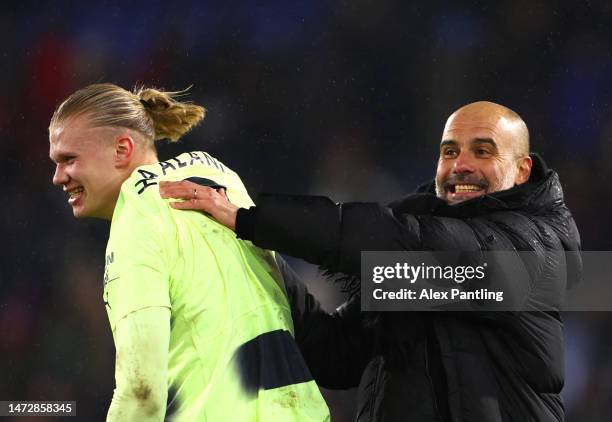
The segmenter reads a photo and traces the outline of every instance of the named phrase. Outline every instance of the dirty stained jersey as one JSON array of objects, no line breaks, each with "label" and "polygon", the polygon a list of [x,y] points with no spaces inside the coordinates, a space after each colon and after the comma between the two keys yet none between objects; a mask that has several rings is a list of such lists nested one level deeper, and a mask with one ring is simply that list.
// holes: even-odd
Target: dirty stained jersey
[{"label": "dirty stained jersey", "polygon": [[[170,406],[175,421],[212,421],[232,419],[238,421],[329,421],[329,411],[293,340],[293,327],[284,285],[273,253],[255,247],[249,242],[238,240],[232,232],[201,213],[174,210],[159,195],[157,182],[182,180],[196,176],[199,183],[225,186],[229,200],[243,208],[253,204],[238,175],[205,152],[189,152],[167,161],[137,168],[123,184],[114,212],[106,254],[103,296],[116,345],[120,344],[116,325],[132,313],[163,308],[170,310],[170,327],[159,324],[159,330],[169,330],[169,348],[167,356],[167,383]],[[134,367],[147,359],[147,354],[150,350],[136,350],[118,358],[116,373],[117,385],[109,418],[116,401],[122,400],[119,393],[121,380],[128,379],[133,391],[146,397],[150,392],[145,381],[133,379]],[[138,330],[127,329],[125,336],[139,335]],[[159,364],[162,375],[165,368]]]}]

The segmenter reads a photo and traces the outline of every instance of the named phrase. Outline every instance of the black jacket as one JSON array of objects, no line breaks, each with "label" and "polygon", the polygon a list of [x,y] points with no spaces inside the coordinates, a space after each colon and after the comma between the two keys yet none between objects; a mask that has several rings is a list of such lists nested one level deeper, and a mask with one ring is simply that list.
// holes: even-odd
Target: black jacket
[{"label": "black jacket", "polygon": [[[298,281],[287,276],[287,287],[292,303],[297,341],[317,382],[325,388],[344,389],[359,385],[357,421],[440,421],[493,422],[564,421],[564,410],[559,394],[563,386],[563,345],[562,322],[558,311],[448,313],[385,312],[373,313],[360,312],[359,296],[355,296],[331,315],[322,311],[315,300]],[[530,180],[523,185],[452,206],[434,196],[432,185],[387,207],[366,203],[335,204],[323,197],[265,195],[258,198],[257,207],[239,211],[236,233],[262,247],[305,259],[330,271],[359,277],[361,250],[401,250],[534,251],[539,262],[527,264],[531,282],[529,286],[516,285],[516,291],[526,302],[537,296],[539,288],[554,289],[561,298],[567,283],[579,279],[581,270],[579,235],[571,214],[564,203],[562,190],[557,174],[547,168],[541,159],[536,155]],[[564,260],[550,260],[545,253],[551,250],[570,251]]]}]

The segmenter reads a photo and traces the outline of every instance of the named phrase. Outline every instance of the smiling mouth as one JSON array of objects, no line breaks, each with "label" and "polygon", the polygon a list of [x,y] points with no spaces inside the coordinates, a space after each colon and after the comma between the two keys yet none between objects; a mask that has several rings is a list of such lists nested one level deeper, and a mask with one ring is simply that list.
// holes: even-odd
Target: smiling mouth
[{"label": "smiling mouth", "polygon": [[471,193],[483,191],[484,189],[481,185],[473,184],[452,184],[448,186],[448,191],[453,194],[464,193]]},{"label": "smiling mouth", "polygon": [[78,187],[67,191],[69,197],[68,201],[71,205],[72,204],[76,201],[82,196],[84,192],[84,188],[82,187]]}]

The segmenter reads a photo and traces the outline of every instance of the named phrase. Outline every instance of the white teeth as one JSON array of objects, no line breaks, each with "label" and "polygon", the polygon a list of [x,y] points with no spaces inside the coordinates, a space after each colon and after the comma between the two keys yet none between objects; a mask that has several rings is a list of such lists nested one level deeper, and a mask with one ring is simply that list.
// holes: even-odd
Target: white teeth
[{"label": "white teeth", "polygon": [[481,190],[481,187],[477,185],[469,184],[463,184],[459,185],[455,185],[455,192],[476,192]]},{"label": "white teeth", "polygon": [[84,191],[85,190],[82,187],[69,191],[69,196],[72,197],[78,196],[78,195]]}]

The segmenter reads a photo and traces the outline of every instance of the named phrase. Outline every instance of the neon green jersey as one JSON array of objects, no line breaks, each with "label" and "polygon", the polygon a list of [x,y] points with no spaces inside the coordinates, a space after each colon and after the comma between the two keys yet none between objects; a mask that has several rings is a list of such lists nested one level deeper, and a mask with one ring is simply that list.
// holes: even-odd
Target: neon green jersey
[{"label": "neon green jersey", "polygon": [[329,411],[294,342],[291,314],[283,284],[273,253],[236,238],[233,232],[199,212],[174,210],[160,197],[157,184],[161,180],[174,181],[197,177],[199,183],[225,185],[229,200],[243,208],[253,204],[238,175],[205,152],[190,152],[157,164],[140,167],[124,182],[115,208],[107,247],[103,294],[113,334],[118,321],[133,312],[150,307],[167,307],[171,309],[171,323],[168,370],[168,385],[175,421],[329,421]]}]

